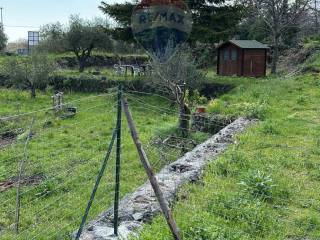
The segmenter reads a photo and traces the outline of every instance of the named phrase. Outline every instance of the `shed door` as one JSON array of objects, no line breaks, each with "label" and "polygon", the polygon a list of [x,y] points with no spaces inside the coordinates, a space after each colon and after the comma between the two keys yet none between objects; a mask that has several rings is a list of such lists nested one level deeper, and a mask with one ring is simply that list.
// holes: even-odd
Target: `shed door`
[{"label": "shed door", "polygon": [[238,62],[239,56],[238,49],[235,47],[230,45],[225,47],[220,50],[220,68],[219,73],[222,75],[237,75],[238,73]]},{"label": "shed door", "polygon": [[244,59],[244,76],[250,76],[255,77],[264,76],[265,74],[265,63],[266,65],[265,58],[265,50],[259,50],[261,49],[257,50],[245,50]]}]

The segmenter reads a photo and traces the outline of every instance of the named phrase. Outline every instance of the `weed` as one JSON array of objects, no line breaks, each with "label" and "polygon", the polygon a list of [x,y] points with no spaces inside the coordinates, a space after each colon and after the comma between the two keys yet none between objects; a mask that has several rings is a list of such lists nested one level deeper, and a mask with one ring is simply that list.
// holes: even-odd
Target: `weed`
[{"label": "weed", "polygon": [[250,194],[251,195],[255,198],[259,198],[263,200],[268,200],[272,199],[272,191],[275,186],[276,186],[273,181],[273,180],[270,176],[263,172],[259,170],[252,172],[245,176],[244,180],[239,183],[243,187],[243,191]]},{"label": "weed", "polygon": [[261,132],[265,134],[269,134],[274,135],[279,134],[280,131],[276,128],[277,124],[270,121],[267,121],[263,123],[262,127]]},{"label": "weed", "polygon": [[223,111],[226,106],[226,102],[223,101],[219,99],[215,99],[215,100],[210,101],[207,108],[208,110],[208,112],[215,113],[219,113],[223,112]]},{"label": "weed", "polygon": [[248,118],[264,120],[268,111],[268,106],[265,104],[256,103],[254,104],[248,104],[245,108],[244,110],[245,114]]},{"label": "weed", "polygon": [[297,219],[296,219],[295,223],[298,228],[304,232],[309,232],[314,231],[318,229],[320,229],[320,219],[314,215],[310,216],[308,216]]},{"label": "weed", "polygon": [[305,97],[303,96],[299,96],[299,98],[297,100],[297,104],[305,104],[307,101]]}]

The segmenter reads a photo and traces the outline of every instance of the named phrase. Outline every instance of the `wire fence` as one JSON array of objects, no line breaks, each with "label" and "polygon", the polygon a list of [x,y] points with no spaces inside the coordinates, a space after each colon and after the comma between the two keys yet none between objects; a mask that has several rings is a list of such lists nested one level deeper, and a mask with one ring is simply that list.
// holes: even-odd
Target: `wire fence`
[{"label": "wire fence", "polygon": [[[72,233],[78,228],[110,141],[112,133],[115,129],[117,117],[117,91],[113,90],[109,93],[77,99],[61,105],[61,111],[55,111],[55,107],[49,106],[35,111],[0,117],[0,193],[0,237],[4,239],[69,239]],[[191,140],[181,138],[177,136],[163,145],[162,136],[166,138],[172,135],[166,133],[177,127],[177,110],[173,101],[160,95],[140,92],[126,93],[134,117],[151,164],[155,171],[159,171],[162,167],[181,156],[181,149],[175,142]],[[120,197],[131,192],[147,180],[147,176],[144,172],[126,126],[124,125],[122,141],[121,172],[121,184]],[[107,169],[103,177],[88,216],[89,221],[108,208],[113,205],[115,182],[115,153],[113,149]],[[191,145],[185,146],[183,150],[190,150],[197,144],[193,141]],[[175,136],[175,129],[171,134]]]},{"label": "wire fence", "polygon": [[[67,103],[62,107],[66,109],[71,108],[76,109],[76,113],[65,110],[57,112],[51,107],[12,116],[1,117],[0,140],[0,160],[1,164],[0,173],[1,208],[0,215],[0,237],[6,239],[68,239],[71,233],[79,222],[84,204],[87,200],[101,162],[101,158],[106,148],[116,117],[116,104],[115,91],[111,93],[79,99]],[[97,205],[93,210],[95,214],[101,211],[103,206],[110,204],[110,198],[103,196],[107,194],[111,194],[113,187],[112,175],[105,175],[105,181],[102,187],[105,191],[99,192],[96,199]]]},{"label": "wire fence", "polygon": [[[90,197],[113,133],[119,129],[117,122],[117,110],[118,106],[117,91],[113,90],[109,93],[82,98],[63,104],[63,111],[56,111],[51,106],[35,111],[8,116],[0,117],[0,239],[68,239],[79,227]],[[177,131],[178,110],[174,101],[169,98],[160,95],[136,91],[128,91],[124,94],[128,100],[142,142],[153,169],[156,173],[166,165],[173,162],[186,153],[193,150],[198,144],[206,140],[211,135],[193,130],[188,138],[182,137]],[[146,182],[147,178],[133,144],[128,128],[122,119],[123,132],[121,148],[121,164],[119,197],[123,198],[126,194],[133,192],[136,188]],[[112,150],[108,164],[98,188],[86,222],[90,221],[114,204],[116,169],[116,151]],[[301,156],[308,150],[307,144],[316,142],[317,136],[305,136],[298,139],[296,144],[282,142],[278,142],[276,138],[261,145],[261,149],[287,149]],[[217,130],[226,127],[226,122],[216,121]],[[188,239],[195,237],[183,229],[182,234]],[[196,211],[196,206],[190,205],[190,211]],[[197,124],[198,119],[193,119],[193,124]],[[70,113],[68,109],[77,110]],[[314,125],[314,121],[307,123]],[[192,119],[192,115],[187,116]],[[228,214],[224,212],[218,214]]]}]

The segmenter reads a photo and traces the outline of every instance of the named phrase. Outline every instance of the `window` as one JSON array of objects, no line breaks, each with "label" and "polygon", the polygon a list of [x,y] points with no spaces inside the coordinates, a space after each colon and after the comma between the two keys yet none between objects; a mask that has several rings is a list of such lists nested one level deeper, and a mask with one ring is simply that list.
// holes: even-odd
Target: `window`
[{"label": "window", "polygon": [[236,61],[237,59],[237,50],[233,49],[231,53],[231,59],[232,61]]},{"label": "window", "polygon": [[224,59],[225,61],[229,60],[229,51],[230,50],[226,49],[224,51]]}]

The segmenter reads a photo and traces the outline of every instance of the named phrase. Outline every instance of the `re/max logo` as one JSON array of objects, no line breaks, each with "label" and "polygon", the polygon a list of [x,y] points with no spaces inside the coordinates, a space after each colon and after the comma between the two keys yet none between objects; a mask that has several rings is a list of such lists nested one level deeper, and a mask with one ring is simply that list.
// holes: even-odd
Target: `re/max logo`
[{"label": "re/max logo", "polygon": [[170,13],[162,11],[161,12],[153,13],[145,13],[141,14],[139,18],[139,22],[140,24],[144,24],[158,22],[168,22],[178,24],[184,24],[184,16],[181,15],[176,13]]}]

